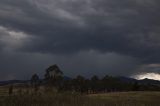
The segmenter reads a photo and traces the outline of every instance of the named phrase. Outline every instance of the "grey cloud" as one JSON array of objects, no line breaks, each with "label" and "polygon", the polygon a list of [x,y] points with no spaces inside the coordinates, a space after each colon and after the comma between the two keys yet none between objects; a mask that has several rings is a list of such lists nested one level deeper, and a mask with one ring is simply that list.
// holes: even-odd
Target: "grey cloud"
[{"label": "grey cloud", "polygon": [[2,52],[0,55],[1,59],[0,63],[1,65],[1,69],[0,73],[1,75],[0,80],[11,79],[29,79],[32,74],[37,73],[39,74],[41,78],[44,78],[45,69],[50,65],[54,64],[58,64],[66,76],[74,77],[80,74],[87,77],[91,77],[93,75],[103,76],[107,74],[110,75],[129,75],[133,74],[135,69],[140,65],[137,61],[137,60],[131,57],[127,56],[120,55],[115,53],[109,53],[103,54],[99,52],[93,51],[90,51],[86,52],[81,52],[77,54],[75,54],[71,56],[62,56],[46,54],[36,53],[22,53],[14,52],[10,53]]},{"label": "grey cloud", "polygon": [[138,67],[137,68],[136,70],[135,68],[135,73],[132,74],[134,75],[135,74],[136,75],[146,73],[154,73],[159,74],[160,72],[160,64],[159,63],[157,64],[145,64]]},{"label": "grey cloud", "polygon": [[32,37],[22,32],[18,32],[13,30],[10,30],[4,27],[1,27],[0,25],[0,36],[1,34],[0,39],[0,43],[1,47],[0,47],[2,51],[7,51],[16,50],[21,48],[24,47],[25,44],[29,43],[29,42]]},{"label": "grey cloud", "polygon": [[[0,31],[0,38],[1,40],[3,35],[11,31],[18,33],[22,33],[29,36],[29,41],[22,41],[19,48],[14,49],[12,52],[29,53],[38,53],[47,54],[66,57],[81,53],[81,52],[96,51],[100,53],[100,54],[115,53],[119,55],[128,56],[134,58],[138,58],[142,64],[158,63],[160,62],[159,53],[160,53],[159,49],[160,45],[159,40],[160,40],[159,36],[160,24],[159,18],[160,2],[159,0],[121,0],[123,1],[115,0],[74,0],[26,0],[0,0],[0,26],[8,30],[6,31]],[[8,43],[0,42],[0,50],[3,51],[5,47],[14,48],[10,46],[5,46],[10,44]],[[100,60],[104,61],[97,55],[99,57],[92,61]],[[90,55],[84,54],[82,57],[88,56]],[[119,74],[125,72],[120,70]],[[11,38],[12,43],[15,39]],[[80,67],[86,67],[85,64]],[[88,58],[88,60],[92,60],[92,58]],[[88,69],[92,69],[89,66]],[[5,40],[8,42],[10,40]],[[77,57],[73,57],[76,59]]]}]

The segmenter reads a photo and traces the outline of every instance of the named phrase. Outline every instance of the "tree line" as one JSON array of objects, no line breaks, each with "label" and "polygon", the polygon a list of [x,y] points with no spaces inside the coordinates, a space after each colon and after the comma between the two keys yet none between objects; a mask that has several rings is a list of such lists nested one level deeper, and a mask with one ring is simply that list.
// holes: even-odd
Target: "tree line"
[{"label": "tree line", "polygon": [[56,88],[58,92],[69,91],[73,92],[86,93],[99,93],[112,92],[131,91],[145,91],[147,90],[152,91],[150,90],[155,91],[160,90],[160,86],[159,85],[145,84],[139,84],[138,81],[135,80],[134,82],[127,82],[123,81],[118,78],[106,75],[105,77],[101,78],[95,75],[89,79],[90,78],[86,78],[80,75],[79,75],[75,78],[68,78],[64,77],[63,73],[59,68],[57,65],[53,65],[46,69],[46,72],[43,80],[40,80],[39,76],[36,74],[35,74],[32,76],[30,81],[36,92],[38,90],[39,86],[44,86],[50,88]]}]

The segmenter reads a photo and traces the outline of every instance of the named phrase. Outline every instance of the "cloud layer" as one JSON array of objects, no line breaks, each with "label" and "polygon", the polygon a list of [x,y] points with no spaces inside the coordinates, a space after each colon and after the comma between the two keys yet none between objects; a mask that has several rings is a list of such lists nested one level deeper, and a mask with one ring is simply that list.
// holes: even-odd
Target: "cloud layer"
[{"label": "cloud layer", "polygon": [[[68,74],[74,75],[77,73],[81,74],[81,70],[84,70],[83,74],[87,75],[93,69],[93,73],[89,74],[95,74],[99,73],[100,75],[107,73],[115,75],[128,75],[134,73],[136,73],[135,68],[145,64],[152,64],[154,63],[159,64],[160,60],[159,56],[160,52],[159,48],[160,46],[160,20],[159,22],[160,15],[159,10],[160,0],[121,0],[123,1],[115,0],[66,0],[26,0],[0,0],[0,47],[1,53],[0,57],[6,57],[5,60],[8,61],[10,56],[16,58],[21,58],[20,61],[28,66],[31,64],[27,62],[33,61],[38,63],[34,67],[38,70],[40,69],[38,64],[42,64],[46,66],[47,64],[58,63],[64,68],[66,69]],[[6,74],[10,73],[9,69],[0,67],[5,70]],[[18,66],[18,62],[15,59],[14,63]],[[68,61],[73,61],[73,65],[69,64]],[[31,67],[23,72],[34,69]],[[13,71],[13,73],[20,69],[16,68]],[[29,61],[25,60],[29,57]],[[42,61],[36,61],[36,59],[40,60]],[[25,57],[27,53],[27,58]],[[42,57],[38,55],[43,55]]]}]

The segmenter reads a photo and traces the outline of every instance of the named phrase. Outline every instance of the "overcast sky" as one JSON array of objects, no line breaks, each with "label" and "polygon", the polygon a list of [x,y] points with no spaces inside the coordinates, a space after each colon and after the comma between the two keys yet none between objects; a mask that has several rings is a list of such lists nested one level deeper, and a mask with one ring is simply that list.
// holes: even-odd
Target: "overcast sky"
[{"label": "overcast sky", "polygon": [[15,79],[28,79],[32,74],[37,73],[42,77],[47,67],[53,64],[58,64],[63,72],[68,76],[75,76],[80,74],[88,77],[94,75],[104,76],[106,74],[117,76],[131,76],[131,75],[143,72],[153,72],[157,73],[160,72],[160,0],[0,0],[0,80]]}]

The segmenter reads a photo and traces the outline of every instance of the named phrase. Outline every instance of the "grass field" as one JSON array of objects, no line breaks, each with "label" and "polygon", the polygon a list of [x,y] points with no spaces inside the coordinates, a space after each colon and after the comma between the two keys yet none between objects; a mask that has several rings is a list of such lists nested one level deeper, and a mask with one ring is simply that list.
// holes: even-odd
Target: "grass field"
[{"label": "grass field", "polygon": [[160,106],[160,92],[118,92],[114,93],[98,94],[83,95],[76,93],[65,92],[61,93],[57,93],[52,91],[43,93],[41,92],[40,94],[40,92],[36,94],[35,93],[27,94],[21,94],[9,96],[7,87],[0,87],[0,106]]}]

